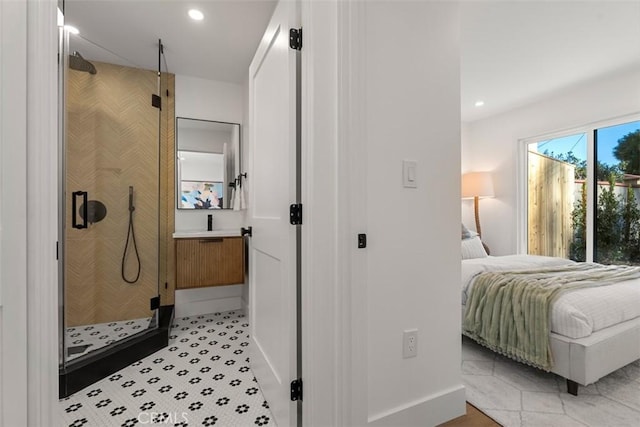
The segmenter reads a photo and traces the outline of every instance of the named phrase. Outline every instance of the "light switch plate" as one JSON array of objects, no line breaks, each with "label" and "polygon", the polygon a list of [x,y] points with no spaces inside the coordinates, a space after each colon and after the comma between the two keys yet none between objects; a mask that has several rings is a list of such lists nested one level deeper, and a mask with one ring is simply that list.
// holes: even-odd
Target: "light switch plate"
[{"label": "light switch plate", "polygon": [[415,161],[403,160],[402,164],[403,168],[403,187],[408,188],[417,188],[417,162]]}]

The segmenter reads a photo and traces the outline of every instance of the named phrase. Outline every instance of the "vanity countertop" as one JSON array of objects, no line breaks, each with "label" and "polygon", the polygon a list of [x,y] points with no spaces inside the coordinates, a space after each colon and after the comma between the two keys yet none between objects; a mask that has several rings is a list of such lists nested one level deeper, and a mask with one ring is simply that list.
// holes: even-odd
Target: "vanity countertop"
[{"label": "vanity countertop", "polygon": [[173,233],[173,239],[196,238],[219,237],[237,237],[241,236],[240,228],[236,229],[224,229],[209,231],[190,230],[182,231],[177,231]]}]

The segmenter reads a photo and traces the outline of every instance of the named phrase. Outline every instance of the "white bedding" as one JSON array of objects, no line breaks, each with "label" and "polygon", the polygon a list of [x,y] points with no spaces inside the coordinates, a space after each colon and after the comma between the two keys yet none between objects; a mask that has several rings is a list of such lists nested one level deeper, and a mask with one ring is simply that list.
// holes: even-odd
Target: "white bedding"
[{"label": "white bedding", "polygon": [[[551,305],[551,331],[574,339],[586,337],[594,332],[625,321],[640,317],[640,279],[617,283],[613,285],[582,289],[564,293]],[[567,264],[573,261],[557,258],[528,255],[511,255],[498,257],[492,256],[484,258],[462,260],[462,304],[465,305],[467,297],[473,286],[473,278],[480,273],[487,271],[501,271],[523,269]]]}]

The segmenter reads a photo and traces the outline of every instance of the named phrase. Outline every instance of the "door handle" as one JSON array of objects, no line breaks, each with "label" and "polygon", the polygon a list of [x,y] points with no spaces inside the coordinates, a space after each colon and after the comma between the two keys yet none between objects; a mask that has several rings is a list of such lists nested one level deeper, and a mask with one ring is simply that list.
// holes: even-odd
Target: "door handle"
[{"label": "door handle", "polygon": [[[72,219],[72,227],[77,229],[81,229],[88,228],[88,193],[85,191],[76,191],[72,193],[72,213],[73,211]],[[82,196],[82,216],[83,222],[79,223],[77,218],[78,214],[77,197]]]}]

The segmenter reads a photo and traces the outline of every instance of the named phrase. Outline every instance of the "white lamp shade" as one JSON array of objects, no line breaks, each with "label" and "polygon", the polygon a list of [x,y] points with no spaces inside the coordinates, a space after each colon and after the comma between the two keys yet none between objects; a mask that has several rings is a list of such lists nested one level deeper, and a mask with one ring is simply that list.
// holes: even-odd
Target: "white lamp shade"
[{"label": "white lamp shade", "polygon": [[462,175],[462,198],[473,198],[477,196],[481,198],[494,197],[494,192],[492,176],[490,172],[471,172]]}]

